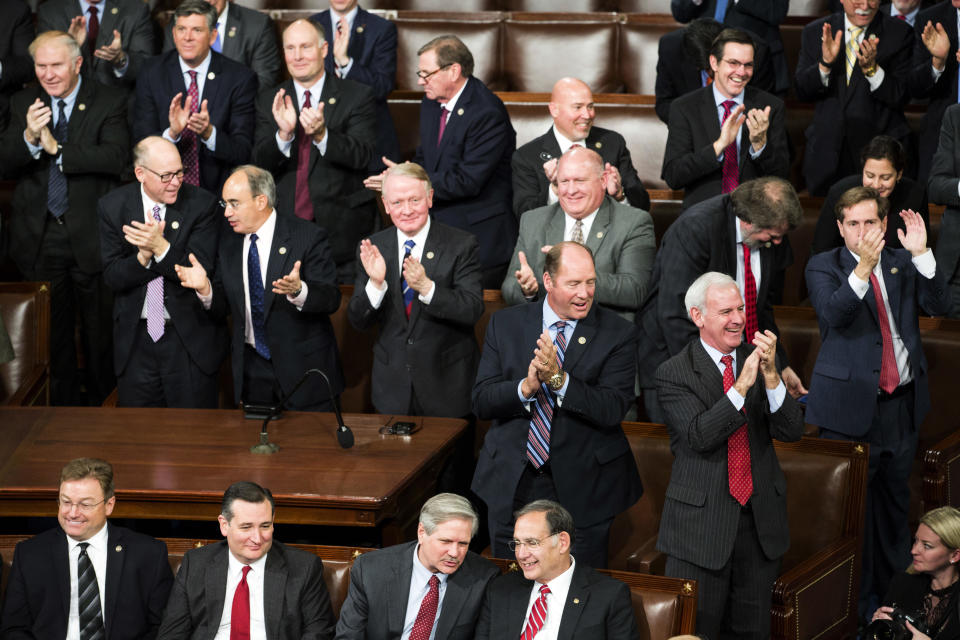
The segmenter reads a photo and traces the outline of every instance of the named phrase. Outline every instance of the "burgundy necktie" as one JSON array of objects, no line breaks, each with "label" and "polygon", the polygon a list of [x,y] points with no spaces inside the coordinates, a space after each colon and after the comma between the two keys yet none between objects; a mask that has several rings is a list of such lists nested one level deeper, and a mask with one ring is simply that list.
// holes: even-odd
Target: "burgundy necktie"
[{"label": "burgundy necktie", "polygon": [[744,267],[744,293],[746,312],[746,340],[748,344],[752,343],[756,332],[758,332],[757,306],[757,295],[756,282],[752,271],[751,260],[751,251],[749,247],[746,243],[740,243],[743,249]]},{"label": "burgundy necktie", "polygon": [[[196,133],[186,127],[181,133],[184,167],[184,182],[199,187],[198,141]],[[188,89],[188,95],[191,100],[191,113],[198,113],[200,109],[199,91],[197,81],[197,71],[189,69],[190,81]]]},{"label": "burgundy necktie", "polygon": [[437,146],[439,146],[441,142],[447,124],[448,116],[448,112],[445,107],[441,106],[440,113],[438,133],[437,142]]},{"label": "burgundy necktie", "polygon": [[[728,193],[733,191],[739,184],[739,172],[737,154],[737,143],[735,139],[732,143],[725,148],[723,153],[722,176],[722,193]],[[727,100],[722,103],[724,110],[721,126],[721,128],[737,105],[735,101],[731,100]]]},{"label": "burgundy necktie", "polygon": [[521,635],[521,640],[533,640],[542,628],[545,622],[547,611],[547,595],[551,593],[549,587],[544,583],[540,588],[540,595],[534,603],[527,621],[527,625]]},{"label": "burgundy necktie", "polygon": [[436,575],[432,575],[428,583],[428,591],[423,599],[409,637],[410,640],[429,640],[433,628],[439,601],[439,579]]},{"label": "burgundy necktie", "polygon": [[[313,220],[314,216],[313,207],[309,191],[309,169],[312,141],[302,126],[297,124],[297,135],[298,152],[295,192],[295,212],[296,216],[305,220]],[[308,89],[304,94],[301,110],[311,108],[311,93]]]},{"label": "burgundy necktie", "polygon": [[92,63],[94,53],[97,49],[96,42],[98,37],[100,25],[98,15],[98,8],[92,5],[87,8],[89,15],[87,22],[87,32],[86,45],[88,49],[87,53]]},{"label": "burgundy necktie", "polygon": [[[751,460],[747,428],[747,424],[743,424],[728,439],[728,485],[730,493],[741,505],[745,505],[750,497],[753,487],[751,468]],[[724,394],[734,385],[733,358],[729,355],[724,355],[721,359],[721,363],[725,365],[723,376]]]},{"label": "burgundy necktie", "polygon": [[907,21],[907,17],[906,16],[902,14],[898,14],[896,17],[896,19],[903,21]]},{"label": "burgundy necktie", "polygon": [[249,565],[243,567],[241,579],[236,588],[234,595],[231,612],[230,635],[230,640],[250,640],[250,610],[249,587],[247,581],[247,576],[251,569]]},{"label": "burgundy necktie", "polygon": [[892,334],[878,280],[874,273],[870,274],[870,284],[873,290],[877,308],[877,314],[882,340],[882,352],[879,387],[888,394],[894,391],[900,383],[900,379],[893,347]]}]

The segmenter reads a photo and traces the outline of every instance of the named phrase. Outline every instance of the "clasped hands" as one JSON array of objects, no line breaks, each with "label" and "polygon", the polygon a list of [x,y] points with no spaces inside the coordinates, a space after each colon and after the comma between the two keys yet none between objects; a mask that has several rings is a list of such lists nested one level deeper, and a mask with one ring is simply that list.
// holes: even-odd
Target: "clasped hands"
[{"label": "clasped hands", "polygon": [[130,244],[138,248],[137,260],[145,268],[153,256],[164,254],[169,247],[169,243],[163,236],[166,221],[154,222],[133,221],[128,225],[123,225],[122,230],[125,240]]},{"label": "clasped hands", "polygon": [[722,124],[719,138],[713,144],[715,154],[719,158],[728,146],[736,142],[738,133],[742,125],[746,123],[750,142],[754,152],[758,152],[766,145],[769,126],[769,119],[771,108],[768,104],[764,109],[754,108],[747,112],[745,105],[738,105],[730,114]]},{"label": "clasped hands", "polygon": [[762,332],[756,331],[753,342],[755,348],[751,354],[745,359],[741,366],[740,374],[734,384],[734,388],[741,396],[746,397],[748,391],[754,385],[758,374],[763,375],[765,387],[769,389],[774,389],[780,384],[780,377],[776,367],[776,349],[777,337],[770,329]]},{"label": "clasped hands", "polygon": [[[369,279],[378,289],[382,287],[386,276],[386,263],[378,247],[367,238],[360,242],[360,257],[361,263]],[[421,262],[412,256],[407,256],[403,262],[403,276],[409,286],[422,296],[428,295],[434,282],[426,274],[425,270]]]},{"label": "clasped hands", "polygon": [[547,329],[537,338],[537,346],[534,351],[533,357],[529,364],[526,378],[521,382],[521,392],[525,398],[533,397],[540,385],[547,382],[561,370],[557,357],[557,348]]},{"label": "clasped hands", "polygon": [[286,94],[285,90],[281,88],[276,92],[272,105],[272,112],[277,125],[280,138],[286,142],[293,140],[298,122],[302,126],[306,134],[311,137],[314,142],[318,143],[322,141],[326,133],[325,120],[323,111],[324,103],[318,100],[315,106],[301,109],[299,116],[298,116],[291,96]]},{"label": "clasped hands", "polygon": [[175,95],[171,101],[168,114],[170,135],[173,139],[178,139],[184,130],[190,130],[206,141],[212,135],[213,129],[210,119],[207,100],[201,101],[199,112],[191,112],[193,98],[188,95],[183,101],[183,91]]},{"label": "clasped hands", "polygon": [[24,138],[30,145],[42,147],[45,152],[54,156],[58,154],[58,144],[49,127],[52,120],[52,109],[37,98],[28,108],[26,116],[26,127],[24,133]]}]

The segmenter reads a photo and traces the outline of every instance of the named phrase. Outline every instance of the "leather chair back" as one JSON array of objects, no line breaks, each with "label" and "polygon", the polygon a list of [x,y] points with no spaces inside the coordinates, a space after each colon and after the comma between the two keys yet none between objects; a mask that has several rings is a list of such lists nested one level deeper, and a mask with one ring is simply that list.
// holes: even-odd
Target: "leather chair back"
[{"label": "leather chair back", "polygon": [[49,378],[50,300],[49,285],[45,283],[16,282],[12,283],[0,283],[0,315],[13,347],[15,358],[11,361],[0,365],[0,404],[19,405],[45,405],[49,403]]},{"label": "leather chair back", "polygon": [[668,15],[629,14],[621,16],[619,49],[620,77],[627,93],[655,95],[659,41],[662,36],[681,27]]}]

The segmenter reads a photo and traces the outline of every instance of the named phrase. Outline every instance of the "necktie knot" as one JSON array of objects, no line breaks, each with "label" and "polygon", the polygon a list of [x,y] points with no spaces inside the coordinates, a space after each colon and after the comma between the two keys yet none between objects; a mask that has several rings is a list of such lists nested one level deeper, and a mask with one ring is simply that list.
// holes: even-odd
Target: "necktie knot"
[{"label": "necktie knot", "polygon": [[860,35],[863,31],[863,27],[850,27],[848,29],[853,39],[858,39]]},{"label": "necktie knot", "polygon": [[80,555],[87,555],[87,548],[90,544],[86,542],[82,542],[77,545],[80,551]]},{"label": "necktie knot", "polygon": [[725,100],[721,105],[724,109],[724,118],[727,118],[734,109],[736,108],[737,104],[734,100]]},{"label": "necktie knot", "polygon": [[258,237],[256,233],[254,233],[250,235],[250,239],[251,243],[255,243],[258,241]]},{"label": "necktie knot", "polygon": [[733,357],[732,356],[728,354],[721,357],[721,362],[725,367],[729,367],[732,366],[733,361]]},{"label": "necktie knot", "polygon": [[404,245],[405,257],[410,255],[412,251],[415,246],[415,240],[409,239],[405,241]]},{"label": "necktie knot", "polygon": [[92,18],[96,18],[98,14],[98,9],[95,5],[90,5],[87,10],[90,14]]},{"label": "necktie knot", "polygon": [[541,595],[541,596],[545,597],[547,595],[551,593],[551,591],[548,585],[546,584],[542,584],[539,590]]},{"label": "necktie knot", "polygon": [[303,98],[303,108],[311,108],[311,95],[312,95],[310,90],[305,90]]},{"label": "necktie knot", "polygon": [[154,220],[158,222],[160,221],[160,208],[158,205],[154,205],[154,206],[152,210]]},{"label": "necktie knot", "polygon": [[564,331],[567,325],[566,321],[561,320],[553,323],[553,328],[560,332]]},{"label": "necktie knot", "polygon": [[191,82],[196,82],[197,76],[197,71],[193,70],[188,70],[188,75],[190,76]]},{"label": "necktie knot", "polygon": [[242,569],[242,576],[241,580],[246,581],[248,573],[251,571],[251,567],[249,565],[245,565]]},{"label": "necktie knot", "polygon": [[428,583],[430,589],[437,589],[439,586],[439,579],[437,575],[432,575],[429,580]]}]

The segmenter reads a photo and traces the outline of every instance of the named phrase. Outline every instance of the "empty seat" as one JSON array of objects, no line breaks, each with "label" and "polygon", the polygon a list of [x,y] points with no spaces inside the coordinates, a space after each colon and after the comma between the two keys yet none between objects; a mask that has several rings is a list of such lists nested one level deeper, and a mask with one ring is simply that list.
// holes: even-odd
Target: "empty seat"
[{"label": "empty seat", "polygon": [[623,13],[637,13],[658,14],[671,15],[671,0],[618,0],[618,5],[617,10]]},{"label": "empty seat", "polygon": [[0,365],[0,404],[24,406],[49,404],[49,378],[50,296],[48,282],[12,282],[0,284],[0,314],[11,341],[15,357],[12,361]]},{"label": "empty seat", "polygon": [[659,40],[663,35],[681,27],[671,16],[636,14],[622,16],[619,45],[620,78],[627,93],[655,95]]},{"label": "empty seat", "polygon": [[518,12],[595,12],[618,11],[617,0],[502,0],[501,9]]}]

